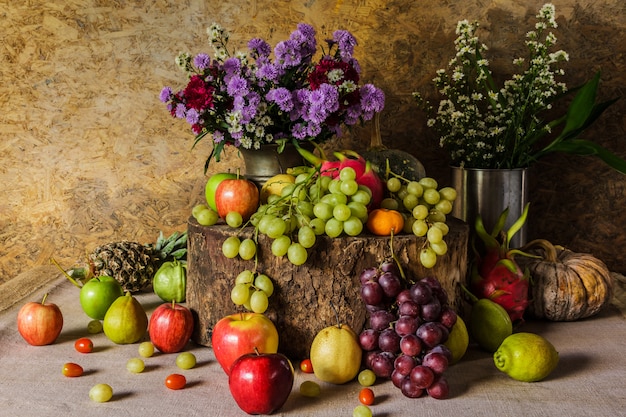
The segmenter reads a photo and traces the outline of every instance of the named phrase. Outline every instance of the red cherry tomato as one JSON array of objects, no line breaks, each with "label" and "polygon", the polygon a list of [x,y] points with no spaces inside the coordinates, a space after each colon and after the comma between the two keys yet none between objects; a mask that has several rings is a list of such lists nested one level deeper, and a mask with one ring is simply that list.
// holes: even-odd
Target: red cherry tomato
[{"label": "red cherry tomato", "polygon": [[310,359],[307,358],[307,359],[302,360],[300,363],[300,368],[302,372],[309,373],[313,373],[313,367]]},{"label": "red cherry tomato", "polygon": [[62,372],[64,376],[69,377],[78,377],[82,375],[83,373],[83,368],[79,365],[75,363],[65,363],[63,366]]},{"label": "red cherry tomato", "polygon": [[359,396],[359,401],[363,404],[368,406],[374,404],[375,396],[373,390],[369,388],[364,388],[360,391]]},{"label": "red cherry tomato", "polygon": [[87,338],[81,338],[77,340],[76,341],[74,345],[74,346],[77,351],[81,353],[91,353],[93,350],[93,344],[91,340]]},{"label": "red cherry tomato", "polygon": [[178,390],[184,388],[186,384],[186,379],[184,375],[178,374],[171,374],[166,378],[165,383],[166,387],[173,390]]}]

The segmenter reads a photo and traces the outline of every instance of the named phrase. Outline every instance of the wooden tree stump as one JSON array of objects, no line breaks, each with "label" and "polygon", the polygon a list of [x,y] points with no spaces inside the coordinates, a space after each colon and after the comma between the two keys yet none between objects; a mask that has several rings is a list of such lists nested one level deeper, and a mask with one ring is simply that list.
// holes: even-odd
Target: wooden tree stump
[{"label": "wooden tree stump", "polygon": [[[337,322],[332,305],[337,311],[341,322],[360,333],[366,320],[366,310],[359,294],[360,286],[359,278],[361,271],[368,267],[377,266],[385,259],[390,257],[389,238],[366,234],[355,237],[330,238],[319,235],[315,246],[308,250],[309,257],[306,263],[295,267],[285,258],[277,258],[270,252],[271,239],[261,234],[258,240],[258,271],[266,274],[274,281],[275,291],[270,298],[270,306],[265,314],[274,322],[279,333],[279,351],[294,359],[308,358],[310,345],[318,331]],[[237,234],[242,238],[252,236],[253,228],[240,230],[221,225],[203,227],[190,217],[188,224],[189,247],[188,260],[187,304],[196,316],[196,326],[192,339],[200,344],[210,346],[212,329],[218,320],[239,310],[229,297],[236,276],[245,269],[254,270],[254,260],[228,259],[221,252],[222,243],[229,236]],[[463,303],[460,285],[466,279],[469,229],[467,224],[455,218],[449,218],[450,231],[446,237],[449,252],[439,260],[433,269],[424,269],[418,261],[418,252],[426,240],[410,234],[398,235],[393,238],[393,248],[408,278],[415,281],[427,276],[437,277],[448,293],[450,305],[460,312]]]}]

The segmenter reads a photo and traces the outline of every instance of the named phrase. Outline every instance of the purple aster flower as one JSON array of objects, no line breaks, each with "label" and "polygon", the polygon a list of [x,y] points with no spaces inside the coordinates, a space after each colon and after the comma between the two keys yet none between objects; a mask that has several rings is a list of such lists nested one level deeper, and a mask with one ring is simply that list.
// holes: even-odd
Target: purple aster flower
[{"label": "purple aster flower", "polygon": [[216,130],[217,131],[213,132],[213,139],[214,143],[219,143],[223,141],[224,139],[224,135],[222,131]]},{"label": "purple aster flower", "polygon": [[224,76],[225,81],[238,74],[239,74],[241,67],[241,63],[239,59],[237,58],[232,58],[232,57],[227,59],[224,63],[223,68],[226,73],[225,78]]},{"label": "purple aster flower", "polygon": [[361,105],[364,111],[369,112],[378,112],[382,111],[384,107],[385,97],[384,92],[380,89],[371,84],[366,84],[360,89]]},{"label": "purple aster flower", "polygon": [[311,55],[315,53],[317,45],[315,37],[316,33],[314,28],[310,25],[303,23],[299,23],[296,31],[292,32],[290,38],[300,44],[302,51],[303,55]]},{"label": "purple aster flower", "polygon": [[177,118],[181,118],[182,119],[186,117],[186,112],[187,110],[184,104],[182,103],[178,103],[176,106],[175,114]]},{"label": "purple aster flower", "polygon": [[199,69],[202,70],[208,68],[210,65],[210,58],[207,54],[203,53],[199,53],[194,59],[194,66]]},{"label": "purple aster flower", "polygon": [[351,58],[354,51],[354,46],[356,46],[357,42],[354,36],[349,32],[345,30],[336,30],[333,34],[333,40],[337,43],[340,56],[344,61]]},{"label": "purple aster flower", "polygon": [[200,119],[200,115],[198,111],[192,108],[187,111],[186,117],[186,121],[190,124],[194,125],[199,123]]},{"label": "purple aster flower", "polygon": [[297,123],[292,127],[291,132],[292,136],[298,139],[304,139],[307,137],[306,132],[306,127],[305,125],[301,123]]},{"label": "purple aster flower", "polygon": [[286,40],[278,43],[275,48],[274,53],[278,62],[279,67],[286,68],[296,66],[301,62],[301,57],[298,51],[298,43],[292,40]]},{"label": "purple aster flower", "polygon": [[258,38],[253,38],[248,43],[248,47],[251,52],[253,57],[256,59],[263,57],[268,57],[271,52],[271,48],[269,44],[262,39]]},{"label": "purple aster flower", "polygon": [[166,103],[171,100],[173,93],[171,88],[169,87],[164,87],[161,91],[159,97],[160,101],[164,103]]},{"label": "purple aster flower", "polygon": [[307,126],[307,136],[311,137],[315,137],[319,135],[321,133],[322,129],[320,124],[314,123],[309,123]]},{"label": "purple aster flower", "polygon": [[229,95],[234,97],[239,96],[245,96],[248,92],[248,83],[246,79],[240,76],[236,75],[231,78],[227,85],[227,91]]},{"label": "purple aster flower", "polygon": [[256,74],[258,78],[271,81],[277,81],[282,72],[278,67],[271,63],[267,63],[259,66]]},{"label": "purple aster flower", "polygon": [[292,99],[292,94],[288,89],[283,87],[279,87],[271,90],[266,94],[266,99],[277,104],[281,111],[288,112],[292,110],[294,106]]}]

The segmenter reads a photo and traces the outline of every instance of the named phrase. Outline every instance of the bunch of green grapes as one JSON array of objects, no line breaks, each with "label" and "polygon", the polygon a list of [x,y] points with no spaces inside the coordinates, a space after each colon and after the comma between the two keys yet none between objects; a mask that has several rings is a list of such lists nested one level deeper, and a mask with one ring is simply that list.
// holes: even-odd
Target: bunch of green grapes
[{"label": "bunch of green grapes", "polygon": [[231,300],[237,305],[242,306],[246,309],[253,312],[262,314],[267,310],[269,303],[269,297],[273,294],[274,290],[273,282],[267,275],[254,272],[250,270],[244,270],[236,277],[234,286],[231,291]]},{"label": "bunch of green grapes", "polygon": [[280,257],[286,256],[293,265],[303,265],[309,256],[307,250],[315,244],[317,236],[324,235],[335,238],[342,235],[357,236],[362,232],[368,213],[367,207],[371,199],[371,190],[356,183],[356,171],[350,167],[343,167],[336,178],[321,174],[314,169],[306,169],[296,176],[295,183],[285,186],[280,195],[269,196],[267,204],[261,205],[251,219],[258,232],[272,239],[271,250],[273,255]]},{"label": "bunch of green grapes", "polygon": [[407,180],[390,172],[386,182],[386,187],[391,195],[381,202],[381,207],[398,210],[405,214],[405,221],[404,232],[412,233],[419,237],[426,237],[427,241],[425,246],[420,250],[420,263],[427,268],[433,268],[437,261],[437,256],[442,256],[446,254],[448,249],[444,239],[449,230],[445,217],[452,212],[453,204],[457,196],[456,190],[451,187],[444,187],[439,190],[437,180],[426,176],[418,181]]}]

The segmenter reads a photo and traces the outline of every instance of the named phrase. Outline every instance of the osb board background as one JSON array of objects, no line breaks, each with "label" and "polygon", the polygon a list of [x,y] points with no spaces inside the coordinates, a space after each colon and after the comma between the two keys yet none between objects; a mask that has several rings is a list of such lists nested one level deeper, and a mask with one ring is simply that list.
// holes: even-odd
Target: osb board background
[{"label": "osb board background", "polygon": [[[2,100],[0,123],[0,284],[36,266],[47,264],[52,256],[66,267],[82,259],[86,251],[109,240],[130,239],[148,243],[162,230],[167,234],[184,228],[192,206],[201,201],[205,179],[202,166],[211,146],[205,143],[191,151],[192,137],[185,124],[171,119],[157,97],[162,86],[182,87],[183,78],[172,61],[179,51],[209,52],[204,29],[215,20],[231,31],[233,44],[243,48],[250,37],[262,36],[273,44],[287,35],[301,21],[314,25],[321,40],[339,27],[352,31],[359,40],[357,53],[363,68],[363,77],[386,91],[387,105],[382,118],[382,135],[387,146],[407,150],[421,159],[430,175],[445,183],[449,180],[446,154],[438,149],[436,137],[424,127],[425,118],[412,101],[411,91],[429,91],[435,70],[446,65],[452,55],[455,23],[460,18],[482,21],[482,40],[491,46],[494,70],[508,73],[511,59],[523,52],[523,34],[532,27],[534,15],[543,2],[535,0],[470,0],[453,2],[400,0],[217,1],[213,0],[0,0],[0,96]],[[625,246],[626,178],[587,158],[550,157],[535,167],[532,178],[531,234],[601,257],[613,270],[626,273],[626,263],[619,250]],[[557,0],[559,45],[570,53],[566,82],[573,87],[602,69],[602,99],[624,95],[626,4],[621,0],[581,1]],[[612,107],[588,135],[626,158],[625,118],[626,99]],[[367,149],[370,131],[358,130],[337,141],[332,148]],[[223,163],[214,165],[209,173],[241,164],[236,155],[229,154]]]}]

